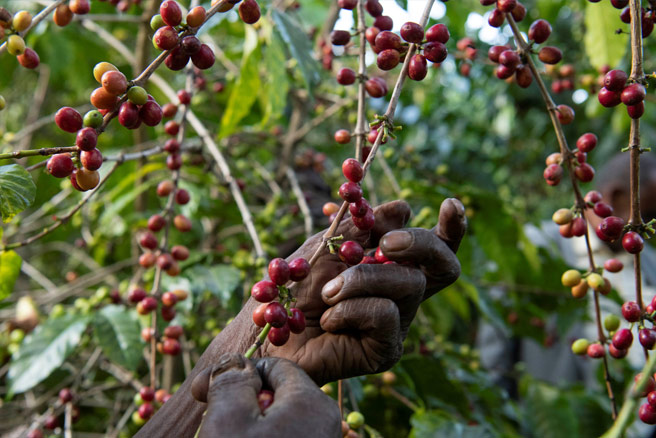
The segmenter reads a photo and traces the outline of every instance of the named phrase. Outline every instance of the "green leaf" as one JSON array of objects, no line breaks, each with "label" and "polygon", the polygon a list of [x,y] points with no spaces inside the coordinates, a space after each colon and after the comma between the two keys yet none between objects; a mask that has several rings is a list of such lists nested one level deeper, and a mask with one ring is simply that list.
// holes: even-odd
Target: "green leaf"
[{"label": "green leaf", "polygon": [[579,436],[578,429],[577,414],[573,409],[572,405],[564,393],[557,388],[528,378],[520,384],[526,388],[525,401],[524,408],[525,412],[523,417],[527,423],[527,430],[533,430],[533,436],[544,438],[557,438],[567,436]]},{"label": "green leaf", "polygon": [[29,173],[22,167],[16,164],[10,164],[12,165],[0,166],[0,212],[5,223],[12,219],[17,214],[29,207],[34,201],[36,191],[36,187]]},{"label": "green leaf", "polygon": [[407,10],[408,8],[407,4],[407,0],[395,0],[395,1],[402,9]]},{"label": "green leaf", "polygon": [[410,434],[410,438],[492,438],[493,436],[489,430],[483,426],[477,425],[468,425],[457,422],[449,418],[443,413],[435,411],[429,411],[419,410],[414,413],[410,420],[413,428]]},{"label": "green leaf", "polygon": [[142,358],[142,342],[140,336],[140,326],[135,314],[121,306],[111,305],[105,307],[97,313],[93,324],[95,336],[104,353],[109,359],[130,370],[136,370]]},{"label": "green leaf", "polygon": [[229,301],[233,293],[241,282],[241,272],[236,268],[229,265],[218,265],[209,267],[198,265],[185,270],[185,276],[194,280],[191,281],[192,293],[197,294],[208,291],[220,299],[225,303]]},{"label": "green leaf", "polygon": [[235,132],[239,123],[250,111],[257,98],[261,85],[261,80],[259,74],[259,68],[261,56],[261,51],[257,42],[257,37],[252,34],[254,32],[250,26],[247,26],[247,44],[245,44],[244,56],[238,79],[228,100],[227,106],[220,123],[219,137],[224,138]]},{"label": "green leaf", "polygon": [[266,98],[264,105],[265,113],[262,122],[263,126],[267,124],[270,118],[277,119],[281,116],[286,106],[289,87],[289,82],[287,72],[285,67],[286,59],[283,43],[279,36],[272,34],[269,44],[264,54],[264,65],[266,66],[267,74],[265,82],[265,92],[262,96]]},{"label": "green leaf", "polygon": [[585,13],[585,24],[586,30],[584,34],[584,41],[585,51],[589,59],[590,64],[597,69],[599,69],[604,66],[616,67],[624,56],[626,51],[629,37],[626,33],[618,34],[614,32],[618,29],[622,29],[627,26],[621,22],[618,12],[609,2],[601,2],[599,3],[587,3]]},{"label": "green leaf", "polygon": [[21,393],[32,388],[45,379],[55,370],[59,368],[78,345],[89,321],[89,316],[69,314],[55,319],[49,319],[36,328],[34,332],[25,338],[18,351],[12,358],[8,374],[10,393]]},{"label": "green leaf", "polygon": [[17,278],[20,272],[22,262],[22,258],[14,251],[6,251],[1,253],[0,254],[0,301],[1,301],[8,297],[13,290]]},{"label": "green leaf", "polygon": [[273,9],[273,18],[277,26],[275,28],[290,49],[292,56],[298,63],[306,89],[312,96],[313,87],[318,83],[320,78],[318,65],[312,54],[313,49],[311,41],[303,30],[301,25],[288,15],[276,9]]}]

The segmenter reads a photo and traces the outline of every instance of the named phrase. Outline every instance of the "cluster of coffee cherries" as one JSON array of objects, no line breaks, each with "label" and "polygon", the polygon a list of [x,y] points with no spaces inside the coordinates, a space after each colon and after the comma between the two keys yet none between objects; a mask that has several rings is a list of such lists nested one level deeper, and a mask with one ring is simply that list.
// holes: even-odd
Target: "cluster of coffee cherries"
[{"label": "cluster of coffee cherries", "polygon": [[[455,58],[462,60],[460,64],[459,71],[462,76],[467,77],[470,75],[472,64],[471,62],[475,60],[478,53],[475,42],[472,38],[468,37],[457,40]],[[434,66],[439,66],[439,64],[434,64]]]},{"label": "cluster of coffee cherries", "polygon": [[262,280],[254,284],[251,290],[251,297],[261,303],[253,312],[252,317],[254,323],[259,327],[271,326],[267,336],[268,340],[275,346],[283,346],[288,340],[291,333],[302,333],[305,329],[305,316],[301,310],[290,305],[295,301],[286,285],[289,281],[298,282],[303,280],[310,274],[311,266],[305,258],[296,258],[289,263],[281,258],[275,258],[268,264],[268,272],[270,280]]},{"label": "cluster of coffee cherries", "polygon": [[89,13],[91,7],[90,0],[71,0],[67,3],[63,3],[57,6],[53,15],[53,21],[57,26],[64,27],[70,23],[75,15],[84,15]]},{"label": "cluster of coffee cherries", "polygon": [[488,23],[492,26],[498,28],[504,24],[505,20],[505,13],[511,13],[515,21],[518,22],[522,21],[526,15],[526,9],[524,5],[518,1],[514,0],[480,0],[481,5],[486,6],[496,5],[488,17]]},{"label": "cluster of coffee cherries", "polygon": [[[595,175],[595,171],[593,167],[587,163],[587,154],[595,148],[598,142],[596,135],[592,133],[585,133],[578,138],[576,144],[577,147],[570,159],[574,167],[574,173],[576,178],[582,182],[589,182],[593,180]],[[557,152],[549,155],[545,160],[546,166],[543,176],[547,184],[551,186],[555,186],[559,184],[562,179],[564,173],[562,165],[564,159],[561,153]],[[590,195],[591,199],[595,199],[594,195]],[[593,194],[599,192],[589,192]]]},{"label": "cluster of coffee cherries", "polygon": [[571,64],[565,64],[557,68],[552,65],[547,65],[546,72],[552,79],[551,88],[552,91],[557,94],[567,91],[572,91],[575,87],[575,76],[576,72],[575,67]]},{"label": "cluster of coffee cherries", "polygon": [[134,397],[134,403],[138,408],[132,415],[132,422],[138,426],[141,426],[147,422],[154,414],[157,408],[159,407],[169,400],[171,396],[165,389],[161,389],[155,390],[151,387],[143,386]]},{"label": "cluster of coffee cherries", "polygon": [[[642,7],[641,20],[642,37],[645,38],[649,36],[654,30],[654,22],[656,19],[656,15],[651,8],[647,11]],[[620,16],[621,21],[627,24],[631,24],[631,15],[629,6],[629,0],[611,0],[610,3],[617,9],[622,9]],[[597,3],[602,0],[587,0],[591,3]]]},{"label": "cluster of coffee cherries", "polygon": [[636,119],[640,118],[644,113],[644,100],[646,96],[646,89],[641,83],[632,83],[627,85],[628,75],[623,71],[618,69],[609,71],[604,78],[604,86],[599,90],[598,97],[599,102],[605,107],[614,107],[622,103],[626,106],[628,114],[631,118]]},{"label": "cluster of coffee cherries", "polygon": [[342,165],[342,172],[348,181],[342,184],[339,189],[339,196],[345,201],[349,203],[349,212],[351,213],[353,224],[358,228],[362,230],[369,230],[374,227],[375,221],[373,210],[368,202],[363,196],[363,192],[360,183],[364,175],[364,170],[362,164],[357,160],[353,158],[347,158]]},{"label": "cluster of coffee cherries", "polygon": [[[77,422],[80,417],[80,411],[78,407],[73,404],[75,397],[73,391],[69,388],[62,388],[58,394],[58,400],[54,405],[50,407],[51,411],[69,403],[72,404],[72,408],[71,419],[73,423]],[[58,416],[52,413],[47,415],[43,421],[43,428],[47,430],[53,431],[59,427],[60,427],[60,421]],[[28,432],[27,437],[30,438],[43,438],[44,436],[43,431],[37,427]]]},{"label": "cluster of coffee cherries", "polygon": [[36,51],[26,46],[25,42],[19,33],[25,31],[32,25],[32,16],[29,12],[24,10],[17,12],[12,16],[7,9],[0,7],[0,42],[8,35],[6,43],[8,52],[16,57],[21,66],[30,69],[35,69],[40,64],[40,59]]},{"label": "cluster of coffee cherries", "polygon": [[[612,286],[610,282],[607,278],[596,272],[581,274],[577,269],[570,269],[563,273],[561,279],[563,286],[571,288],[571,293],[573,297],[579,299],[585,297],[589,289],[591,289],[604,295],[608,295],[612,291]],[[623,264],[618,259],[609,259],[604,264],[604,270],[613,273],[620,272],[623,268]]]},{"label": "cluster of coffee cherries", "polygon": [[141,0],[98,0],[102,2],[107,2],[112,5],[116,6],[116,9],[120,12],[127,12],[131,5],[139,5],[141,4]]},{"label": "cluster of coffee cherries", "polygon": [[[170,170],[177,170],[182,166],[183,162],[180,152],[181,146],[180,142],[175,138],[178,134],[180,130],[180,122],[173,120],[168,120],[164,126],[165,133],[171,137],[165,143],[163,147],[164,151],[168,153],[166,162],[167,166]],[[170,102],[162,106],[163,118],[173,118],[177,114],[179,105],[191,105],[191,93],[185,89],[177,91],[178,105]],[[183,193],[178,200],[178,194],[180,190],[176,189],[176,202],[182,205],[186,204],[190,198],[185,190],[181,189]],[[170,192],[166,190],[166,186],[162,187],[163,193]],[[167,196],[167,194],[160,194],[160,196]],[[161,192],[158,189],[158,194]]]}]

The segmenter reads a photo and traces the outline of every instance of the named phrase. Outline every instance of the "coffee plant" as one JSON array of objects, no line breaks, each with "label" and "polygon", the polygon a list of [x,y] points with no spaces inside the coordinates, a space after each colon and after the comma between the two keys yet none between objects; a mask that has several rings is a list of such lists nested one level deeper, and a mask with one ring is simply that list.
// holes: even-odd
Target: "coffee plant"
[{"label": "coffee plant", "polygon": [[[377,232],[376,206],[402,198],[414,212],[408,226],[431,229],[437,223],[444,198],[460,199],[470,226],[458,252],[462,273],[457,282],[423,302],[409,330],[401,359],[388,371],[326,383],[321,389],[340,405],[343,437],[597,437],[645,436],[656,422],[656,293],[651,242],[656,218],[650,139],[656,135],[649,102],[653,100],[656,2],[636,0],[302,0],[164,0],[10,0],[0,5],[0,372],[0,433],[12,437],[142,435],[179,400],[175,395],[209,344],[247,306],[253,341],[237,352],[250,359],[302,341],[319,323],[297,294],[321,265],[399,267],[382,248],[341,232],[348,228],[368,236]],[[544,379],[531,367],[530,346],[569,365],[556,380]],[[491,326],[499,334],[495,342],[511,346],[491,364],[479,335]],[[262,414],[277,401],[275,392],[263,388],[256,397]],[[291,254],[316,232],[319,244],[306,258]],[[545,243],[534,230],[555,230]]]}]

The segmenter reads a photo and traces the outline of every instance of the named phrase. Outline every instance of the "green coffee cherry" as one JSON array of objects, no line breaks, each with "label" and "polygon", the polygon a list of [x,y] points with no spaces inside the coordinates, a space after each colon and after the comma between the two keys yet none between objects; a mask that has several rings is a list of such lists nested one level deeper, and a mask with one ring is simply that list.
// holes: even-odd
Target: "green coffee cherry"
[{"label": "green coffee cherry", "polygon": [[620,326],[620,319],[616,315],[610,314],[605,317],[604,322],[604,328],[610,332],[616,331]]},{"label": "green coffee cherry", "polygon": [[151,29],[155,31],[162,27],[166,25],[161,15],[160,14],[156,14],[151,18],[150,25]]},{"label": "green coffee cherry", "polygon": [[128,90],[127,95],[129,101],[137,105],[142,105],[146,103],[148,99],[148,95],[145,89],[141,87],[137,86],[133,86]]},{"label": "green coffee cherry", "polygon": [[347,424],[348,423],[349,427],[353,429],[357,429],[361,427],[365,424],[365,420],[364,416],[360,412],[354,411],[349,413],[346,419]]},{"label": "green coffee cherry", "polygon": [[577,340],[572,344],[571,348],[573,353],[579,355],[586,355],[589,344],[588,340],[582,338]]},{"label": "green coffee cherry", "polygon": [[83,122],[84,126],[87,127],[97,128],[101,126],[103,122],[103,117],[99,110],[91,110],[84,115]]}]

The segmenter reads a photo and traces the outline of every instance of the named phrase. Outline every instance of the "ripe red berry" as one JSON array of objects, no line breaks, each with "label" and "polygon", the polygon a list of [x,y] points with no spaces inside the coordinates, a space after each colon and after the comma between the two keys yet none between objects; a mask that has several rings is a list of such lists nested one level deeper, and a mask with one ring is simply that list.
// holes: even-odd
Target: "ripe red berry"
[{"label": "ripe red berry", "polygon": [[271,280],[273,282],[277,285],[283,285],[289,281],[290,275],[290,269],[288,263],[284,259],[280,258],[275,258],[269,263],[268,268],[268,273]]},{"label": "ripe red berry", "polygon": [[533,80],[532,73],[528,65],[519,65],[515,73],[516,77],[516,81],[519,86],[523,88],[528,88],[531,84]]},{"label": "ripe red berry", "polygon": [[627,106],[627,112],[629,116],[633,119],[637,119],[641,118],[644,113],[644,102],[639,102],[638,104],[632,105]]},{"label": "ripe red berry", "polygon": [[333,30],[330,36],[332,45],[342,46],[348,44],[350,40],[350,32],[345,30]]},{"label": "ripe red berry", "polygon": [[[161,310],[162,319],[165,321],[170,321],[174,319],[176,314],[176,311],[174,307],[168,306],[163,306]],[[169,272],[170,270],[171,269],[167,270],[167,274],[171,275]]]},{"label": "ripe red berry", "polygon": [[180,7],[175,0],[166,0],[161,3],[159,11],[163,21],[168,25],[173,27],[177,26],[181,23],[182,19],[182,12]]},{"label": "ripe red berry", "polygon": [[497,9],[494,9],[491,13],[488,18],[488,24],[493,27],[498,28],[502,26],[505,21],[505,16],[503,12]]},{"label": "ripe red berry", "polygon": [[40,63],[40,58],[36,51],[26,46],[24,53],[17,56],[17,61],[24,67],[30,69],[34,69],[38,67]]},{"label": "ripe red berry", "polygon": [[[584,200],[588,203],[595,205],[602,200],[602,196],[600,192],[593,190],[594,191],[590,191],[585,195]],[[611,210],[611,215],[612,213],[612,208]]]},{"label": "ripe red berry", "polygon": [[140,288],[136,288],[131,290],[128,292],[128,300],[133,303],[137,303],[143,300],[146,296],[146,292],[144,289]]},{"label": "ripe red berry", "polygon": [[605,352],[604,346],[598,343],[594,343],[589,345],[587,351],[587,355],[592,358],[600,358],[604,356]]},{"label": "ripe red berry", "polygon": [[157,309],[157,301],[153,296],[148,296],[137,303],[137,312],[143,315],[147,314]]},{"label": "ripe red berry", "polygon": [[644,86],[642,84],[634,83],[624,88],[624,89],[621,93],[621,101],[626,105],[636,105],[644,100],[646,95],[646,91]]},{"label": "ripe red berry", "polygon": [[542,47],[538,53],[538,57],[543,63],[548,64],[556,64],[562,60],[562,51],[555,47],[549,46],[545,46],[547,47]]},{"label": "ripe red berry", "polygon": [[310,273],[311,267],[307,260],[303,258],[296,258],[289,263],[290,275],[290,279],[296,282],[301,281],[307,277]]},{"label": "ripe red berry", "polygon": [[595,172],[593,167],[586,163],[581,163],[575,170],[575,174],[577,178],[582,182],[590,182],[594,178]]},{"label": "ripe red berry", "polygon": [[578,150],[586,153],[592,151],[596,147],[597,143],[597,136],[592,133],[586,133],[579,137],[576,143]]},{"label": "ripe red berry", "polygon": [[257,22],[260,18],[261,14],[260,9],[258,3],[254,0],[244,0],[240,5],[238,10],[240,18],[247,24],[253,24]]},{"label": "ripe red berry", "polygon": [[623,264],[620,260],[613,258],[604,262],[604,269],[609,272],[614,273],[620,272],[623,268]]},{"label": "ripe red berry", "polygon": [[164,306],[172,307],[176,304],[178,300],[176,295],[174,293],[170,292],[165,292],[162,296],[162,302]]},{"label": "ripe red berry", "polygon": [[80,154],[80,161],[83,167],[87,169],[92,171],[97,170],[102,166],[103,160],[102,154],[99,150],[95,148],[89,151],[82,151]]},{"label": "ripe red berry", "polygon": [[360,162],[353,158],[348,158],[343,162],[342,167],[342,171],[345,177],[350,181],[354,183],[357,183],[361,181],[364,173],[363,168]]},{"label": "ripe red berry", "polygon": [[150,232],[144,232],[140,235],[139,240],[139,244],[144,248],[150,249],[152,250],[157,248],[158,244],[158,242],[155,236]]},{"label": "ripe red berry", "polygon": [[179,214],[174,217],[174,226],[181,232],[186,232],[190,230],[191,230],[192,226],[191,221],[185,216],[181,214]]},{"label": "ripe red berry", "polygon": [[155,396],[155,392],[153,388],[144,386],[139,391],[140,396],[141,398],[144,402],[148,402],[153,401]]},{"label": "ripe red berry", "polygon": [[264,318],[267,323],[271,324],[271,326],[278,328],[282,327],[287,324],[288,315],[286,310],[283,305],[277,302],[270,302],[267,306],[264,312]]},{"label": "ripe red berry", "polygon": [[391,17],[382,15],[377,17],[374,20],[373,26],[381,30],[382,31],[391,31],[393,28],[393,20]]},{"label": "ripe red berry", "polygon": [[375,77],[368,79],[365,83],[365,88],[368,94],[372,97],[377,98],[382,97],[386,95],[388,91],[387,84],[382,78]]},{"label": "ripe red berry", "polygon": [[633,341],[633,336],[630,330],[625,328],[619,330],[613,335],[612,340],[613,345],[618,349],[628,349],[631,345]]},{"label": "ripe red berry", "polygon": [[64,388],[62,389],[61,389],[58,396],[61,403],[67,403],[73,400],[73,395],[72,391],[68,388]]},{"label": "ripe red berry", "polygon": [[349,211],[353,217],[361,217],[366,216],[367,212],[371,210],[371,208],[368,202],[365,198],[361,198],[361,199],[355,202],[349,204]]},{"label": "ripe red berry", "polygon": [[496,75],[498,79],[504,80],[510,78],[515,72],[516,68],[514,67],[510,67],[503,65],[499,65],[496,70]]},{"label": "ripe red berry", "polygon": [[633,231],[629,231],[623,236],[622,240],[622,244],[625,250],[631,254],[635,254],[640,253],[643,249],[644,245],[644,241],[642,237],[638,233]]},{"label": "ripe red berry", "polygon": [[504,46],[498,45],[496,46],[492,46],[488,51],[488,58],[492,61],[496,63],[499,62],[499,58],[501,54],[502,53],[511,49],[507,46]]},{"label": "ripe red berry", "polygon": [[251,296],[257,301],[263,303],[267,303],[272,301],[278,297],[278,290],[275,283],[271,281],[266,280],[262,280],[254,284],[251,290]]},{"label": "ripe red berry", "polygon": [[163,117],[163,113],[161,108],[157,102],[153,101],[148,101],[140,108],[139,113],[140,120],[146,125],[152,127],[158,125],[161,121]]},{"label": "ripe red berry", "polygon": [[616,359],[620,359],[624,358],[628,354],[628,350],[621,350],[614,347],[612,343],[609,346],[609,352],[612,357]]},{"label": "ripe red berry", "polygon": [[427,68],[427,60],[423,55],[419,54],[415,54],[410,61],[408,69],[408,77],[413,80],[417,81],[421,81],[426,77],[428,69]]},{"label": "ripe red berry", "polygon": [[184,189],[178,189],[176,192],[175,197],[175,201],[180,205],[186,205],[190,200],[190,196],[188,191]]},{"label": "ripe red berry", "polygon": [[171,255],[167,253],[163,253],[165,254],[160,254],[157,258],[156,263],[159,268],[163,270],[167,270],[173,266],[174,261]]},{"label": "ripe red berry", "polygon": [[[400,34],[402,38],[406,41],[410,43],[421,43],[424,37],[424,32],[423,28],[419,24],[412,22],[407,22],[402,25],[400,30]],[[438,41],[444,43],[446,41]],[[448,29],[447,34],[448,36]]]},{"label": "ripe red berry", "polygon": [[59,128],[67,132],[74,133],[81,129],[83,125],[83,121],[82,117],[79,112],[72,108],[68,107],[62,107],[56,112],[55,117],[55,122]]},{"label": "ripe red berry", "polygon": [[90,127],[85,127],[77,132],[76,141],[76,146],[83,151],[89,151],[95,149],[97,143],[97,139],[98,135],[95,129]]},{"label": "ripe red berry", "polygon": [[268,305],[269,304],[263,303],[259,305],[258,305],[253,312],[252,317],[254,323],[259,327],[263,327],[267,324],[264,318],[264,312]]},{"label": "ripe red berry", "polygon": [[384,263],[388,261],[390,261],[390,259],[385,256],[382,251],[380,247],[378,247],[375,252],[374,257],[376,262],[379,263]]},{"label": "ripe red berry", "polygon": [[173,183],[172,182],[168,180],[163,180],[165,181],[160,182],[157,187],[157,195],[161,197],[167,196],[173,191],[175,187]]},{"label": "ripe red berry", "polygon": [[556,185],[561,179],[563,174],[563,170],[561,166],[557,164],[551,164],[546,167],[544,172],[543,177],[548,181],[556,182]]},{"label": "ripe red berry", "polygon": [[206,10],[201,6],[197,6],[190,10],[187,15],[186,18],[187,23],[190,27],[195,28],[200,27],[206,19]]},{"label": "ripe red berry", "polygon": [[343,9],[352,10],[357,6],[357,0],[338,0],[338,6]]},{"label": "ripe red berry", "polygon": [[613,213],[613,209],[610,205],[600,201],[594,204],[594,213],[598,216],[602,218],[610,217]]},{"label": "ripe red berry", "polygon": [[538,44],[545,42],[549,37],[551,33],[552,29],[550,23],[543,19],[539,19],[532,23],[529,29],[528,35],[529,39],[534,41]]},{"label": "ripe red berry", "polygon": [[344,85],[350,85],[354,83],[356,79],[356,73],[352,69],[348,68],[343,68],[338,71],[336,78],[339,84]]},{"label": "ripe red berry", "polygon": [[527,12],[525,6],[517,1],[517,3],[515,7],[512,11],[512,15],[515,21],[518,22],[522,22],[525,17]]},{"label": "ripe red berry", "polygon": [[213,52],[209,46],[205,44],[202,44],[198,52],[191,56],[192,61],[195,66],[201,70],[208,69],[214,65],[215,61],[215,56]]},{"label": "ripe red berry", "polygon": [[621,309],[623,317],[629,322],[635,322],[639,321],[641,314],[640,308],[636,302],[628,301],[623,304]]},{"label": "ripe red berry", "polygon": [[349,131],[345,129],[341,129],[337,131],[336,131],[334,135],[334,138],[337,143],[341,144],[345,144],[349,143],[351,139],[351,135]]},{"label": "ripe red berry", "polygon": [[190,56],[196,54],[201,48],[202,44],[198,38],[194,35],[190,35],[185,37],[181,40],[180,47],[181,51],[186,55]]},{"label": "ripe red berry", "polygon": [[656,408],[649,403],[645,403],[640,406],[638,413],[640,420],[645,423],[651,425],[656,424]]},{"label": "ripe red berry", "polygon": [[346,241],[340,245],[338,253],[340,259],[344,262],[350,265],[357,265],[361,261],[364,256],[364,251],[362,247],[358,242],[352,241]]},{"label": "ripe red berry", "polygon": [[517,1],[518,0],[497,0],[497,9],[501,10],[503,12],[512,12],[512,10],[516,7]]},{"label": "ripe red berry", "polygon": [[520,64],[520,59],[518,53],[513,50],[505,50],[500,54],[498,59],[499,63],[507,67],[514,69]]},{"label": "ripe red berry", "polygon": [[580,236],[586,235],[585,234],[587,230],[587,224],[586,220],[582,217],[577,217],[575,218],[574,218],[571,224],[571,229],[573,236],[582,237]]},{"label": "ripe red berry", "polygon": [[268,340],[275,346],[281,346],[285,344],[288,340],[290,335],[290,327],[286,324],[278,328],[274,327],[270,330],[267,336]]},{"label": "ripe red berry", "polygon": [[53,415],[49,415],[44,421],[44,428],[49,429],[47,430],[52,430],[56,429],[59,425],[59,422],[57,416]]},{"label": "ripe red berry", "polygon": [[291,315],[288,319],[288,324],[291,332],[297,334],[301,333],[305,330],[306,324],[304,313],[300,309],[296,308],[290,308]]},{"label": "ripe red berry", "polygon": [[[185,52],[181,47],[175,47],[169,54],[165,60],[165,64],[170,70],[177,71],[182,70],[188,63],[190,59],[190,55]],[[197,52],[195,56],[199,54]]]},{"label": "ripe red berry", "polygon": [[355,217],[357,216],[352,217],[353,224],[360,230],[370,230],[374,227],[375,223],[375,217],[372,210],[370,208],[365,215],[361,217]]},{"label": "ripe red berry", "polygon": [[[655,382],[653,377],[649,376],[646,384],[642,391],[640,391],[639,396],[640,397],[646,397],[648,394],[656,389],[656,382]],[[638,373],[634,378],[634,383],[633,390],[635,391],[637,383],[638,383],[640,379],[641,381],[642,373]]]},{"label": "ripe red berry", "polygon": [[156,31],[153,37],[153,42],[160,50],[164,51],[172,49],[177,46],[178,42],[178,34],[174,27],[168,26],[163,26]]},{"label": "ripe red berry", "polygon": [[427,41],[432,42],[439,42],[445,44],[447,43],[450,37],[450,34],[446,25],[442,24],[435,24],[429,28],[426,32],[425,36]]},{"label": "ripe red berry", "polygon": [[434,63],[439,63],[443,62],[446,58],[448,53],[446,46],[442,43],[438,42],[427,42],[423,47],[423,54],[425,58]]},{"label": "ripe red berry", "polygon": [[182,261],[186,260],[189,256],[189,252],[188,248],[182,245],[176,245],[171,248],[171,254],[174,259],[178,261]]},{"label": "ripe red berry", "polygon": [[601,232],[610,239],[614,240],[618,239],[621,235],[625,222],[623,219],[615,216],[610,216],[603,219],[599,227]]},{"label": "ripe red berry", "polygon": [[164,150],[169,153],[175,153],[179,152],[180,148],[180,144],[175,138],[171,138],[166,141],[164,146]]},{"label": "ripe red berry", "polygon": [[[27,438],[44,438],[43,432],[39,429],[33,429],[28,433]],[[64,4],[63,6],[68,6]]]},{"label": "ripe red berry", "polygon": [[71,154],[65,153],[53,155],[47,162],[46,166],[48,173],[55,177],[59,178],[63,178],[68,176],[72,173],[74,169],[74,165],[70,155]]},{"label": "ripe red berry", "polygon": [[557,105],[557,116],[561,124],[566,125],[572,123],[574,119],[575,115],[574,110],[570,107],[566,105]]},{"label": "ripe red berry", "polygon": [[604,87],[610,91],[621,92],[624,88],[628,79],[627,75],[624,71],[620,70],[611,70],[605,75],[604,80]]},{"label": "ripe red berry", "polygon": [[346,201],[350,203],[355,202],[362,198],[362,193],[363,195],[362,188],[357,183],[351,182],[345,182],[340,186],[339,191],[339,196]]},{"label": "ripe red berry", "polygon": [[639,331],[639,340],[641,345],[645,348],[649,350],[653,349],[656,344],[656,332],[652,329],[648,328],[644,328]]},{"label": "ripe red berry", "polygon": [[386,71],[390,70],[394,68],[399,64],[400,60],[400,55],[398,51],[393,49],[388,49],[380,52],[377,57],[377,66],[382,70]]},{"label": "ripe red berry", "polygon": [[181,345],[177,339],[165,338],[162,345],[162,350],[163,354],[165,354],[174,356],[180,353],[181,349]]}]

